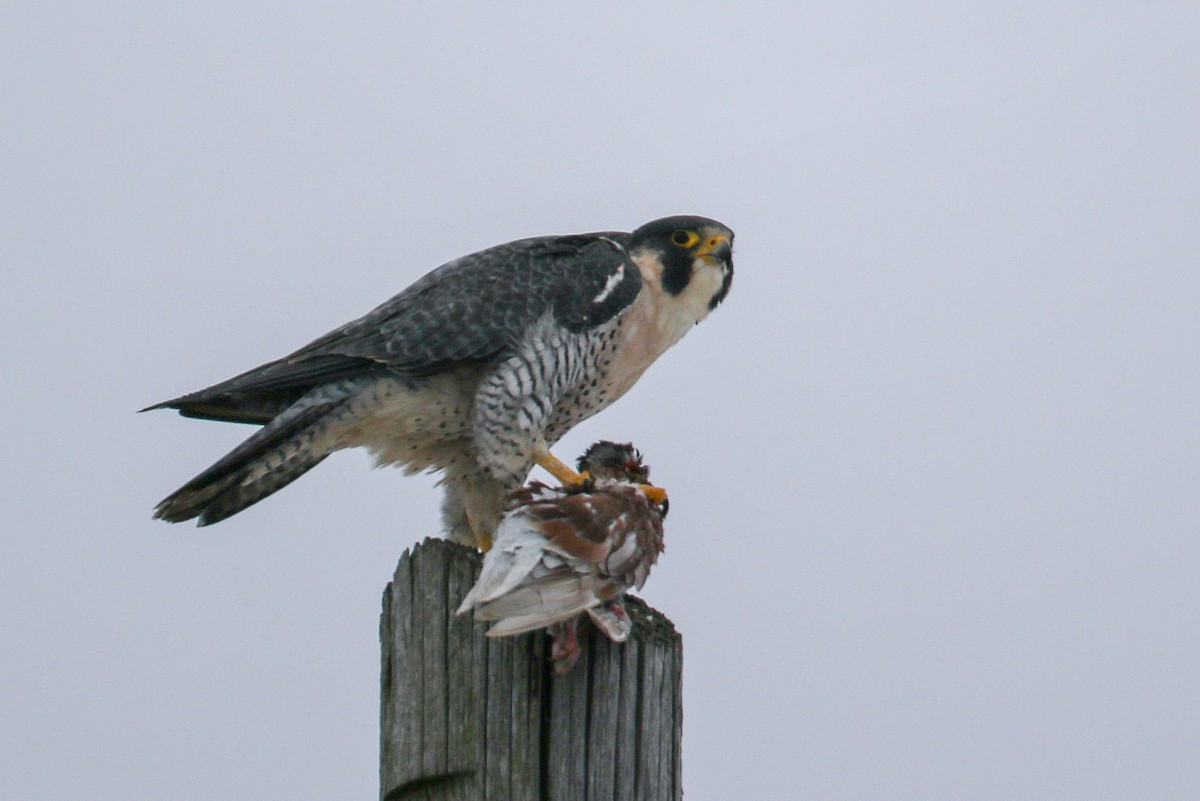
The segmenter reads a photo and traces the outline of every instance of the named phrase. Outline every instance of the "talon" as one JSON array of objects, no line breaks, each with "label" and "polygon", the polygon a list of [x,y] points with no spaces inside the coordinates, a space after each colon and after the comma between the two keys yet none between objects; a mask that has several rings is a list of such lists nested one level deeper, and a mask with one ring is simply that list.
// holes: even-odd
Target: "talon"
[{"label": "talon", "polygon": [[573,666],[579,657],[581,650],[577,635],[578,619],[570,619],[549,627],[549,631],[552,637],[551,658],[556,675],[565,675]]},{"label": "talon", "polygon": [[664,488],[646,484],[640,484],[639,487],[648,500],[656,504],[663,504],[667,499],[668,495]]}]

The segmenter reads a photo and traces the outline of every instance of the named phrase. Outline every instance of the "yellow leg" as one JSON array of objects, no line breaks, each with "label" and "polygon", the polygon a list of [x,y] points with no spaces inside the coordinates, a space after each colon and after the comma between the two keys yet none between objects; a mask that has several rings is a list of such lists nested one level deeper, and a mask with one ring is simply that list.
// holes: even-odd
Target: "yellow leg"
[{"label": "yellow leg", "polygon": [[583,483],[587,477],[586,473],[577,473],[547,450],[541,449],[535,459],[535,463],[547,471],[564,486],[577,486]]},{"label": "yellow leg", "polygon": [[470,529],[475,536],[475,544],[481,552],[486,553],[490,550],[493,545],[493,532],[485,527],[479,525],[476,520],[471,514],[469,509],[464,509]]},{"label": "yellow leg", "polygon": [[[542,448],[535,459],[535,463],[539,465],[565,486],[578,486],[584,483],[588,477],[587,472],[577,473],[547,450]],[[646,496],[652,503],[661,504],[667,499],[667,491],[663,488],[641,483],[640,488]]]}]

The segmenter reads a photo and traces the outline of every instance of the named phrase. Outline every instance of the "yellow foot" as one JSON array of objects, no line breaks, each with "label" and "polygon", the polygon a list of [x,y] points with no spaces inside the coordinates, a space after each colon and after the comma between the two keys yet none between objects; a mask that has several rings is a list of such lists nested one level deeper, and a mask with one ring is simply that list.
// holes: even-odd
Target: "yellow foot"
[{"label": "yellow foot", "polygon": [[476,516],[473,516],[469,508],[464,510],[469,528],[474,536],[474,543],[481,552],[486,553],[490,550],[494,542],[492,529],[480,523]]},{"label": "yellow foot", "polygon": [[668,495],[664,488],[646,484],[640,484],[639,486],[643,493],[652,503],[661,504],[667,499]]},{"label": "yellow foot", "polygon": [[580,486],[587,480],[587,473],[578,473],[572,469],[548,451],[544,451],[536,457],[535,462],[548,472],[564,486]]}]

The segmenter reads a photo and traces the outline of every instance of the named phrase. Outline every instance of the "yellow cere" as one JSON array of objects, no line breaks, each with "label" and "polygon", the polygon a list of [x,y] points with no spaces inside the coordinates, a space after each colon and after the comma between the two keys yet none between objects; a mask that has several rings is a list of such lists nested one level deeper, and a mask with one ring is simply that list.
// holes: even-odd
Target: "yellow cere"
[{"label": "yellow cere", "polygon": [[710,238],[707,242],[705,246],[699,253],[703,255],[711,252],[724,244],[728,244],[729,240],[728,238],[722,235],[717,235]]}]

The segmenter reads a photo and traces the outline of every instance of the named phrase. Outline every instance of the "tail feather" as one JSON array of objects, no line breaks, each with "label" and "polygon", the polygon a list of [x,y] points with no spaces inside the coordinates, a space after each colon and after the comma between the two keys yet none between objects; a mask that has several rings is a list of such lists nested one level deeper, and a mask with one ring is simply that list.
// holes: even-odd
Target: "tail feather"
[{"label": "tail feather", "polygon": [[160,502],[155,509],[154,517],[169,522],[180,522],[197,517],[200,526],[212,524],[231,516],[284,487],[324,460],[333,450],[327,445],[318,447],[314,440],[328,422],[332,412],[342,404],[335,401],[298,403],[277,417],[207,469]]},{"label": "tail feather", "polygon": [[288,485],[327,457],[327,453],[314,457],[290,460],[285,466],[271,470],[258,478],[252,478],[253,465],[223,478],[207,486],[192,490],[180,490],[167,497],[155,509],[154,517],[172,523],[198,518],[197,525],[204,526],[219,522],[245,509]]},{"label": "tail feather", "polygon": [[543,613],[534,613],[505,618],[491,626],[485,635],[493,638],[519,635],[545,628],[555,623],[561,622],[573,618],[585,608],[575,608]]},{"label": "tail feather", "polygon": [[519,589],[477,608],[475,614],[477,620],[498,621],[488,630],[488,636],[507,636],[541,628],[572,617],[602,602],[597,594],[603,580],[596,577],[571,576],[537,583]]}]

